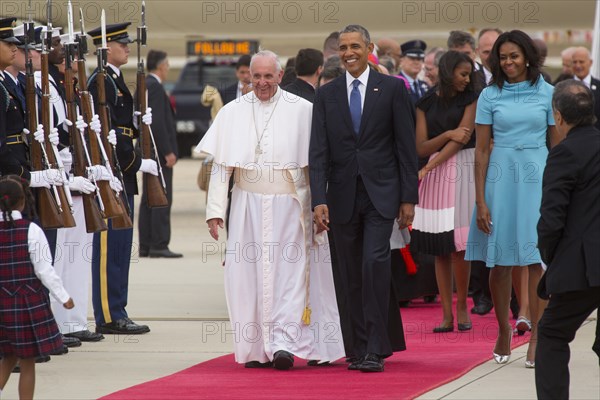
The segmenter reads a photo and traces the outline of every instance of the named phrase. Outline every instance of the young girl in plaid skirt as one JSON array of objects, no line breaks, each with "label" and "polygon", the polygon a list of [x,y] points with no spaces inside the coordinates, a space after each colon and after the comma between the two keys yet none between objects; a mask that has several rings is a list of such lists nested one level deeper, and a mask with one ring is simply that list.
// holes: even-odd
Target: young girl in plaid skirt
[{"label": "young girl in plaid skirt", "polygon": [[74,308],[73,301],[63,287],[61,280],[55,273],[50,261],[44,257],[44,251],[49,245],[41,228],[27,220],[23,219],[21,214],[26,204],[25,191],[20,182],[12,177],[5,177],[0,180],[0,355],[0,393],[6,384],[15,365],[19,361],[21,372],[19,384],[19,398],[33,398],[35,382],[35,358],[45,356],[62,347],[62,339],[51,311],[49,299],[43,286],[68,309]]}]

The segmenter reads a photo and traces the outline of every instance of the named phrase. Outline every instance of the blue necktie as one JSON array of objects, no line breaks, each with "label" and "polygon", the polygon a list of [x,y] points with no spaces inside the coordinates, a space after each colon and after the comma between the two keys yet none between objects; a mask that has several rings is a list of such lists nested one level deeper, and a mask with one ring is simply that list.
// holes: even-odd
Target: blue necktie
[{"label": "blue necktie", "polygon": [[361,107],[361,96],[360,92],[358,88],[361,82],[357,79],[353,81],[353,88],[351,92],[350,99],[350,110],[354,131],[358,135],[360,127],[362,110]]},{"label": "blue necktie", "polygon": [[421,95],[420,88],[416,79],[413,82],[414,90],[415,93],[418,99],[419,97],[420,99]]}]

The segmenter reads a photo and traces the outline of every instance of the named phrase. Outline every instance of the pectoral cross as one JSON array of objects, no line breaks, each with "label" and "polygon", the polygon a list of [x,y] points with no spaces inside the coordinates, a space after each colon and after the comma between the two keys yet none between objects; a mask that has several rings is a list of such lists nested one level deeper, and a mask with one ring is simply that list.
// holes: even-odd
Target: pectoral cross
[{"label": "pectoral cross", "polygon": [[255,162],[258,162],[258,159],[263,152],[260,146],[260,144],[257,144],[255,150]]}]

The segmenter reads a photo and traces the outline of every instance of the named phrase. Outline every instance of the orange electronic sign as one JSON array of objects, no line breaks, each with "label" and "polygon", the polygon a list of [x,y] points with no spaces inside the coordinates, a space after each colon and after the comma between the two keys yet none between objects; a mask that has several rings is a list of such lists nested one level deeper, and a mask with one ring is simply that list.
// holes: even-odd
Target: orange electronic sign
[{"label": "orange electronic sign", "polygon": [[258,41],[252,40],[196,40],[196,41],[187,41],[187,52],[188,56],[231,56],[252,55],[258,51]]}]

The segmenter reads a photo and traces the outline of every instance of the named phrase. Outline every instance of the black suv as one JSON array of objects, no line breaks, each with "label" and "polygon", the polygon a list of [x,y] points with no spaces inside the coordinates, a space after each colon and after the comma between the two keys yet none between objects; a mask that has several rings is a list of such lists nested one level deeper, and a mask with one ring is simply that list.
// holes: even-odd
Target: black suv
[{"label": "black suv", "polygon": [[191,156],[192,147],[196,146],[208,129],[211,118],[210,113],[210,108],[202,105],[200,101],[202,92],[207,84],[221,90],[237,82],[234,65],[230,63],[222,64],[215,62],[208,62],[202,58],[187,63],[181,73],[178,81],[171,92],[171,102],[176,111],[175,121],[176,125],[178,148],[180,158]]}]

